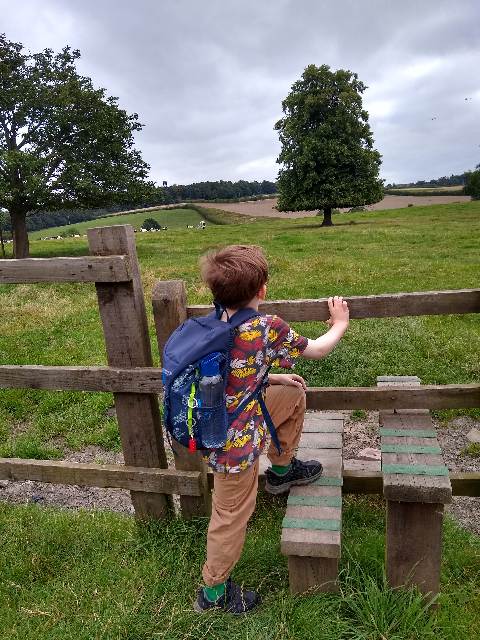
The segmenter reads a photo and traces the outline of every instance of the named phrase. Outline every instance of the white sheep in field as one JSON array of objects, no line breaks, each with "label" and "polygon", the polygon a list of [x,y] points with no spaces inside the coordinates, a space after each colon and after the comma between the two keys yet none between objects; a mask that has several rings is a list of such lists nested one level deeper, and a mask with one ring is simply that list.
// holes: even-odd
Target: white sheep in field
[{"label": "white sheep in field", "polygon": [[200,222],[197,227],[197,229],[205,229],[206,227],[206,225],[204,221],[200,221]]}]

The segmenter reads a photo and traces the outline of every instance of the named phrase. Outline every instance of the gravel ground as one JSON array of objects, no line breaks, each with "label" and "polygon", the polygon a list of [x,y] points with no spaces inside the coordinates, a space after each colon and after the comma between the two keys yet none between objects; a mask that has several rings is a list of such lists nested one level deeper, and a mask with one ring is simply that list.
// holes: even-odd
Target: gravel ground
[{"label": "gravel ground", "polygon": [[[16,482],[0,479],[0,501],[21,504],[32,502],[40,506],[53,506],[72,509],[89,509],[112,510],[120,513],[133,514],[133,509],[128,491],[120,489],[109,489],[49,484],[30,481]],[[480,429],[480,421],[467,417],[457,417],[445,426],[435,424],[439,442],[443,452],[445,463],[452,472],[480,473],[480,457],[462,456],[461,452],[469,443],[465,435],[473,428]],[[380,442],[378,427],[378,412],[367,412],[365,420],[352,420],[348,412],[345,412],[344,459],[354,459],[363,448],[379,448]],[[451,506],[447,507],[460,524],[480,536],[480,498],[455,497]],[[106,451],[99,447],[89,446],[83,451],[69,453],[64,459],[75,462],[106,464],[123,464],[123,455]],[[169,466],[173,468],[173,454],[168,450]]]}]

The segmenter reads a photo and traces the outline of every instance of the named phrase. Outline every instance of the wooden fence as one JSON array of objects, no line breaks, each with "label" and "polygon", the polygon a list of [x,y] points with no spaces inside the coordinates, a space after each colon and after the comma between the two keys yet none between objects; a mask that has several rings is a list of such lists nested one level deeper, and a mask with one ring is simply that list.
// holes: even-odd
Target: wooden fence
[{"label": "wooden fence", "polygon": [[[113,392],[125,462],[124,466],[13,459],[0,459],[0,479],[25,480],[129,489],[137,518],[166,518],[172,511],[171,493],[180,495],[183,516],[187,518],[194,513],[209,513],[212,481],[199,452],[192,454],[181,449],[175,460],[176,470],[168,469],[160,420],[158,394],[162,388],[161,369],[153,367],[145,306],[133,230],[129,224],[88,230],[90,257],[11,260],[0,260],[0,284],[24,283],[95,282],[106,347],[108,367],[59,367],[7,365],[0,366],[0,388],[22,388]],[[389,409],[435,409],[480,407],[480,384],[442,385],[444,386],[344,388],[308,388],[306,408],[316,410]],[[471,313],[480,313],[480,289],[351,297],[347,298],[352,319],[362,318]],[[156,283],[152,296],[155,324],[160,355],[168,337],[179,324],[189,317],[207,315],[214,307],[189,305],[183,280]],[[328,318],[327,299],[263,302],[260,311],[279,315],[287,321],[320,321]],[[382,474],[350,471],[344,475],[344,493],[382,493]],[[450,475],[454,495],[480,496],[480,474],[455,474]]]}]

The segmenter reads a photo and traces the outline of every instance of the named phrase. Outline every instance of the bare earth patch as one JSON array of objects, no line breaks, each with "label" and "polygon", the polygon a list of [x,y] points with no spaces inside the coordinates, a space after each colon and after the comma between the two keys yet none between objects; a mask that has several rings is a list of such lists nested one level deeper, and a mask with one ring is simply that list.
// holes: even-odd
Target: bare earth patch
[{"label": "bare earth patch", "polygon": [[[51,506],[76,510],[87,509],[111,510],[116,512],[133,515],[134,511],[128,491],[121,489],[107,489],[91,487],[57,485],[30,481],[14,482],[3,479],[0,483],[0,501],[18,504],[35,503],[38,507]],[[439,443],[443,453],[445,462],[451,472],[480,473],[480,456],[475,457],[460,455],[469,442],[465,436],[473,428],[480,429],[480,420],[462,416],[456,418],[444,426],[434,422]],[[354,420],[349,412],[343,412],[345,419],[344,444],[344,456],[345,460],[354,459],[363,448],[379,448],[380,442],[378,423],[378,412],[367,412],[366,419]],[[463,526],[480,536],[480,498],[454,497],[453,504],[447,507],[456,520]],[[83,451],[69,453],[64,459],[74,462],[107,464],[123,464],[123,453],[114,453],[95,446],[89,446]],[[173,468],[173,454],[167,449],[168,467]]]},{"label": "bare earth patch", "polygon": [[[197,203],[201,206],[206,206],[242,214],[260,217],[292,218],[315,217],[318,211],[280,212],[275,209],[277,201],[277,197],[272,199],[234,203]],[[431,204],[443,204],[459,202],[471,202],[471,196],[433,196],[429,197],[425,196],[387,196],[381,201],[373,205],[366,206],[365,210],[381,210],[402,208],[406,208],[410,204],[417,206],[423,206]],[[342,212],[348,211],[343,208]]]}]

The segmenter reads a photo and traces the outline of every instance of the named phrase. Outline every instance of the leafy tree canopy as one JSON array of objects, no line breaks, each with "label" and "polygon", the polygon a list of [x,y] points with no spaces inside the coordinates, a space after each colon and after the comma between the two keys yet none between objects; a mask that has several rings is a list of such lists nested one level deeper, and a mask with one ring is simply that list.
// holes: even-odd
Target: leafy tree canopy
[{"label": "leafy tree canopy", "polygon": [[308,65],[300,80],[293,84],[291,92],[282,103],[284,117],[276,123],[275,128],[279,133],[282,150],[277,160],[281,166],[277,183],[280,194],[277,207],[281,211],[293,211],[323,209],[324,213],[323,225],[331,225],[331,212],[333,207],[342,208],[372,204],[383,199],[383,180],[378,178],[381,156],[373,147],[373,140],[368,120],[368,114],[362,107],[362,94],[366,87],[358,78],[357,74],[345,70],[331,71],[329,65]]},{"label": "leafy tree canopy", "polygon": [[26,216],[39,211],[55,211],[61,209],[81,209],[113,205],[143,203],[155,196],[155,184],[146,181],[149,167],[133,147],[133,133],[141,129],[137,114],[129,115],[118,107],[116,98],[105,96],[105,89],[94,89],[91,79],[78,75],[75,64],[81,53],[66,46],[58,55],[49,48],[38,54],[24,53],[22,44],[9,41],[4,35],[0,35],[0,206],[8,210],[11,218],[14,242],[14,257],[28,257],[28,236],[25,224]]},{"label": "leafy tree canopy", "polygon": [[148,218],[146,219],[145,219],[142,225],[142,228],[146,229],[148,231],[152,229],[161,229],[161,225],[154,219],[152,218]]},{"label": "leafy tree canopy", "polygon": [[472,196],[472,200],[480,200],[480,164],[478,164],[475,171],[471,172],[467,172],[465,175],[467,180],[467,183],[463,189],[463,194]]}]

